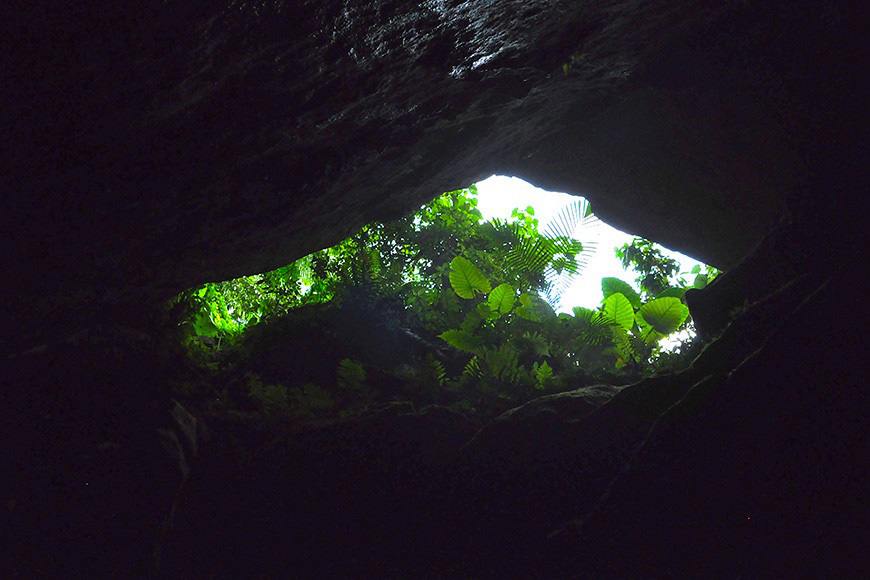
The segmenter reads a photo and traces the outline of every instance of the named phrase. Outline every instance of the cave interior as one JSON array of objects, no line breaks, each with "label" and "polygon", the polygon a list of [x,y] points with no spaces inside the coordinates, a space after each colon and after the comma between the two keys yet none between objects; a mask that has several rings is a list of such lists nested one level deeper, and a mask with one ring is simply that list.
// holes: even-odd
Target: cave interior
[{"label": "cave interior", "polygon": [[[452,577],[867,576],[867,432],[861,387],[867,342],[857,336],[860,316],[864,176],[861,68],[866,44],[861,11],[850,2],[530,0],[348,3],[335,0],[190,2],[103,6],[45,1],[22,4],[4,24],[3,220],[5,305],[2,351],[4,577]],[[444,408],[411,409],[398,405],[281,434],[204,413],[195,400],[178,400],[171,385],[191,370],[166,343],[157,322],[168,298],[197,285],[273,269],[341,240],[367,222],[397,218],[441,194],[494,174],[518,176],[542,188],[585,196],[604,220],[724,270],[689,303],[694,320],[711,342],[687,370],[625,385],[579,384],[571,391],[531,401],[482,425]]]}]

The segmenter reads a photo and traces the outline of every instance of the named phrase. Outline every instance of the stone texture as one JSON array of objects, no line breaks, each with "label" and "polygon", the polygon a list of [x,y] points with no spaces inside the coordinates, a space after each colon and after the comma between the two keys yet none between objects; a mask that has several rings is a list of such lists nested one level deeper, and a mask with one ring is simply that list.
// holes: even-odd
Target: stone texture
[{"label": "stone texture", "polygon": [[866,462],[861,459],[868,442],[863,417],[867,402],[861,370],[848,364],[835,368],[818,362],[841,356],[866,357],[866,347],[844,330],[842,321],[828,314],[832,303],[858,306],[844,295],[843,278],[829,280],[793,312],[762,347],[725,378],[711,378],[695,385],[687,395],[657,421],[624,474],[615,480],[599,507],[583,519],[579,528],[567,533],[558,555],[550,554],[552,561],[562,562],[561,573],[582,567],[599,575],[640,576],[651,574],[702,576],[838,575],[863,576],[868,570],[860,552],[867,525],[861,489],[867,480]]},{"label": "stone texture", "polygon": [[724,268],[733,265],[775,223],[785,194],[825,158],[841,160],[856,127],[847,125],[861,98],[843,87],[856,24],[845,5],[808,3],[574,1],[429,2],[379,1],[356,5],[340,2],[191,2],[182,6],[153,2],[113,7],[45,1],[24,3],[6,23],[8,94],[4,132],[4,245],[16,249],[2,264],[10,291],[6,304],[35,347],[43,337],[95,318],[126,317],[193,284],[266,270],[333,243],[367,220],[391,218],[442,192],[496,173],[516,174],[544,187],[588,195],[602,218]]},{"label": "stone texture", "polygon": [[0,484],[4,529],[9,532],[0,570],[5,577],[105,577],[157,570],[165,538],[172,526],[177,500],[198,450],[199,430],[197,420],[180,404],[168,399],[166,368],[154,353],[152,340],[129,328],[100,328],[3,362],[0,395],[3,417],[0,432],[4,476]]},{"label": "stone texture", "polygon": [[[865,346],[854,320],[867,290],[847,273],[863,257],[864,92],[855,61],[865,45],[860,7],[848,2],[495,1],[491,2],[204,2],[101,5],[38,0],[14,5],[2,23],[4,92],[1,171],[4,303],[2,351],[3,528],[16,531],[3,564],[19,576],[152,574],[192,448],[188,421],[174,422],[166,384],[176,370],[149,341],[152,311],[162,300],[195,283],[266,270],[337,241],[365,221],[397,216],[439,193],[496,173],[518,175],[540,186],[587,195],[605,220],[733,271],[697,298],[695,310],[711,334],[726,331],[690,372],[628,386],[595,410],[568,397],[557,413],[517,411],[489,431],[504,433],[483,449],[484,434],[452,463],[445,458],[472,435],[459,419],[419,420],[398,412],[309,434],[253,496],[245,461],[227,468],[218,437],[197,474],[199,520],[185,524],[190,532],[218,516],[215,544],[199,545],[191,575],[200,575],[217,545],[233,547],[219,564],[244,572],[247,565],[291,566],[310,552],[325,559],[307,562],[313,572],[327,571],[336,546],[348,540],[344,571],[365,559],[374,572],[426,572],[564,576],[752,575],[862,574],[860,544],[868,529],[860,493],[866,487]],[[792,214],[791,238],[772,236],[741,260],[780,219],[784,205]],[[240,515],[278,518],[248,537]],[[318,464],[329,485],[294,476]],[[368,535],[397,540],[366,556]],[[756,305],[728,326],[731,305]],[[201,487],[208,479],[227,484],[227,494]],[[405,514],[388,527],[378,514]],[[275,456],[253,454],[265,471]]]},{"label": "stone texture", "polygon": [[450,473],[445,471],[455,460],[462,445],[473,435],[477,425],[466,417],[442,407],[430,407],[417,412],[409,405],[395,404],[372,409],[347,418],[294,429],[265,433],[253,422],[214,417],[211,424],[216,435],[203,454],[198,470],[186,489],[173,546],[172,574],[182,577],[344,577],[362,575],[374,577],[418,577],[427,575],[450,530],[443,526]]}]

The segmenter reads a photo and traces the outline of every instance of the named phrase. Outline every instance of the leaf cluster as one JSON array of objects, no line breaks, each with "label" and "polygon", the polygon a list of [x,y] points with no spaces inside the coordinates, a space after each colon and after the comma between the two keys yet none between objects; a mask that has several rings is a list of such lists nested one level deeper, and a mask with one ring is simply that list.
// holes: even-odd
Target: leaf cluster
[{"label": "leaf cluster", "polygon": [[[247,394],[265,414],[307,416],[370,403],[375,396],[370,377],[388,375],[407,384],[406,396],[425,402],[450,402],[466,410],[497,411],[544,393],[576,387],[580,381],[622,374],[626,378],[648,372],[662,339],[684,329],[690,318],[682,297],[685,286],[671,280],[680,270],[650,243],[639,239],[617,251],[622,259],[642,274],[642,296],[629,284],[613,277],[602,280],[603,301],[598,309],[574,308],[572,314],[555,314],[563,292],[583,270],[595,249],[594,242],[580,242],[575,236],[598,223],[585,200],[570,204],[541,230],[533,208],[515,209],[510,220],[484,221],[478,208],[475,186],[443,194],[417,211],[393,222],[369,224],[342,242],[270,272],[202,286],[181,294],[172,304],[182,307],[183,340],[190,346],[237,347],[247,327],[275,324],[300,307],[321,303],[338,304],[377,320],[376,331],[344,325],[343,333],[369,332],[357,342],[388,345],[386,335],[413,337],[417,354],[391,365],[388,355],[358,359],[345,352],[333,374],[302,385],[251,383]],[[695,285],[705,282],[711,273],[696,272]]]}]

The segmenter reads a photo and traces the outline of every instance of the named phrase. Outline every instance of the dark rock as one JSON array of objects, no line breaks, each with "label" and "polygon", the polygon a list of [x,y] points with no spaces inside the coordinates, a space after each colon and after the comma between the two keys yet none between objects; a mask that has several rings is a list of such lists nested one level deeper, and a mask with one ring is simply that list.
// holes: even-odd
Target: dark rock
[{"label": "dark rock", "polygon": [[826,314],[833,303],[857,308],[858,302],[844,294],[843,277],[829,281],[796,310],[764,345],[727,377],[704,380],[658,420],[626,471],[614,483],[599,507],[583,520],[580,529],[565,533],[563,548],[553,560],[562,562],[561,574],[576,569],[590,570],[593,575],[642,576],[651,574],[752,577],[831,574],[858,577],[868,572],[859,551],[867,521],[860,490],[868,475],[861,458],[868,442],[861,418],[867,397],[857,368],[820,366],[819,361],[844,356],[866,356],[866,347],[849,335],[843,320]]},{"label": "dark rock", "polygon": [[[15,5],[3,21],[5,94],[2,130],[4,279],[2,354],[3,525],[13,533],[4,564],[14,577],[151,575],[194,447],[190,418],[173,405],[166,385],[177,370],[148,340],[160,302],[193,284],[271,269],[335,242],[368,220],[394,218],[438,194],[496,173],[515,174],[543,187],[588,195],[601,218],[731,271],[703,292],[687,295],[701,330],[718,338],[688,371],[627,386],[593,410],[607,389],[537,402],[501,419],[460,452],[475,426],[443,409],[416,415],[389,409],[295,433],[263,447],[271,432],[224,418],[182,501],[182,529],[172,533],[171,572],[189,575],[375,575],[628,576],[866,576],[861,549],[868,532],[861,494],[866,487],[865,346],[858,321],[866,288],[846,273],[863,262],[864,92],[856,82],[865,40],[860,4],[845,2],[541,2],[300,2],[74,3],[39,0]],[[765,238],[788,207],[784,229]]]},{"label": "dark rock", "polygon": [[342,576],[364,572],[376,576],[402,574],[424,576],[445,536],[443,507],[447,504],[446,468],[453,463],[461,447],[477,428],[467,417],[437,406],[415,412],[410,405],[393,404],[344,419],[288,431],[278,436],[260,430],[255,423],[215,418],[215,436],[204,450],[198,469],[186,490],[176,534],[173,571],[182,577],[209,576],[232,577]]},{"label": "dark rock", "polygon": [[519,175],[543,187],[587,195],[601,218],[721,267],[733,266],[777,220],[787,191],[829,162],[843,168],[858,150],[860,95],[842,84],[853,72],[848,60],[864,40],[847,3],[650,2],[455,2],[449,3],[377,2],[351,7],[336,1],[165,4],[146,3],[139,7],[71,6],[49,0],[21,5],[7,19],[4,37],[16,49],[2,64],[11,82],[6,100],[3,232],[14,253],[1,266],[9,288],[6,305],[25,337],[7,337],[7,351],[20,353],[60,329],[132,314],[195,284],[271,269],[341,239],[365,221],[394,218],[438,194],[496,173]]},{"label": "dark rock", "polygon": [[82,333],[65,341],[49,344],[5,362],[0,399],[4,415],[2,426],[4,476],[2,486],[4,529],[16,532],[9,538],[2,568],[13,577],[105,576],[157,569],[179,495],[198,449],[198,422],[182,405],[168,399],[164,377],[147,337],[125,328],[104,328],[99,332]]},{"label": "dark rock", "polygon": [[[590,433],[583,428],[583,418],[612,398],[621,388],[607,385],[595,385],[560,394],[542,397],[506,413],[489,423],[463,448],[461,457],[451,472],[454,504],[449,506],[453,533],[449,540],[454,561],[442,561],[438,564],[446,571],[451,563],[467,575],[490,574],[495,566],[504,571],[527,566],[529,553],[544,544],[547,534],[564,519],[564,512],[588,510],[615,471],[610,462],[620,442]],[[520,543],[523,548],[509,549]]]}]

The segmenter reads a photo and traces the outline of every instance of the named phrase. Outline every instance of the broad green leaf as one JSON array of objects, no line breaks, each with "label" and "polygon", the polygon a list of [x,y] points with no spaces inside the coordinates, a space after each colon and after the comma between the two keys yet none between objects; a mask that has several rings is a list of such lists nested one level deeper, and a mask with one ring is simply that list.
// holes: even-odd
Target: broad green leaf
[{"label": "broad green leaf", "polygon": [[675,287],[667,288],[654,297],[657,299],[659,298],[670,297],[674,297],[682,300],[686,290],[685,288]]},{"label": "broad green leaf", "polygon": [[473,299],[475,292],[486,293],[491,290],[490,284],[481,272],[467,259],[461,256],[457,256],[452,261],[450,266],[449,279],[451,285],[458,296],[467,299]]},{"label": "broad green leaf", "polygon": [[614,277],[604,277],[601,282],[602,290],[604,299],[616,293],[621,293],[630,303],[633,308],[639,308],[641,305],[641,299],[637,292],[626,282]]},{"label": "broad green leaf", "polygon": [[472,334],[460,330],[450,329],[437,336],[453,347],[466,352],[473,353],[477,351],[482,345],[482,340],[478,337]]},{"label": "broad green leaf", "polygon": [[198,336],[216,337],[219,333],[219,330],[212,320],[208,313],[201,312],[195,316],[193,325],[194,331]]},{"label": "broad green leaf", "polygon": [[656,298],[641,307],[640,312],[644,321],[658,332],[664,335],[667,335],[675,331],[686,319],[689,313],[688,309],[678,298],[672,297]]},{"label": "broad green leaf", "polygon": [[604,300],[602,310],[605,318],[611,320],[626,330],[631,329],[634,323],[634,310],[628,299],[621,293],[613,293]]},{"label": "broad green leaf", "polygon": [[656,331],[652,326],[644,324],[640,324],[640,331],[639,338],[645,342],[646,344],[651,346],[657,344],[661,339],[665,338],[665,335]]},{"label": "broad green leaf", "polygon": [[695,278],[693,286],[697,289],[702,289],[707,285],[708,281],[708,276],[705,274],[698,274]]},{"label": "broad green leaf", "polygon": [[508,284],[501,284],[492,290],[488,298],[488,304],[491,310],[506,314],[510,312],[514,305],[516,300],[516,294],[514,288]]}]

